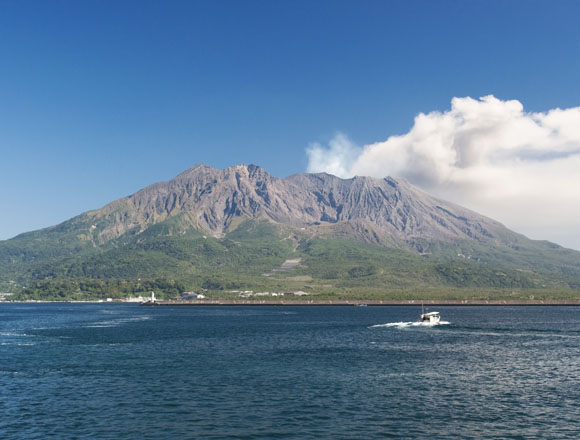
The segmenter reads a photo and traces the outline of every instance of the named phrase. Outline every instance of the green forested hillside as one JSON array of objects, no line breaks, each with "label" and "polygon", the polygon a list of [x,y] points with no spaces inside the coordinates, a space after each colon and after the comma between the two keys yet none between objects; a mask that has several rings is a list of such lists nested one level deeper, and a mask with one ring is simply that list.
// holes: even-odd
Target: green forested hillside
[{"label": "green forested hillside", "polygon": [[[478,248],[471,243],[441,243],[431,246],[433,253],[423,255],[411,250],[388,248],[372,244],[336,238],[328,234],[313,235],[309,232],[266,222],[241,221],[221,238],[209,237],[194,228],[184,231],[174,226],[180,223],[178,217],[161,223],[140,234],[128,234],[102,247],[87,246],[80,240],[62,237],[63,244],[60,253],[38,255],[42,250],[36,235],[19,237],[20,259],[11,261],[7,256],[14,253],[14,244],[9,241],[0,243],[3,282],[15,281],[21,286],[19,298],[54,299],[84,299],[147,294],[153,289],[161,297],[173,297],[184,291],[207,291],[216,297],[228,296],[239,290],[268,291],[302,290],[325,297],[381,298],[437,296],[441,297],[475,295],[487,297],[518,289],[540,291],[540,295],[574,296],[580,284],[580,274],[573,261],[567,261],[569,250],[542,257],[542,243],[533,242],[538,248],[526,249],[500,248],[494,251],[482,245]],[[300,260],[299,264],[287,270],[278,270],[287,259]],[[25,253],[28,247],[36,249],[33,257]]]}]

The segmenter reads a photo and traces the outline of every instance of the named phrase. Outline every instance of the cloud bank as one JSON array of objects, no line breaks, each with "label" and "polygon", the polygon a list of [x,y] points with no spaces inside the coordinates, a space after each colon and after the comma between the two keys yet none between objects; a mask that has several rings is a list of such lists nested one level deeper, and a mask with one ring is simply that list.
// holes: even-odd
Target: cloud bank
[{"label": "cloud bank", "polygon": [[415,117],[414,124],[410,131],[403,135],[389,137],[386,141],[358,147],[343,134],[339,134],[326,146],[312,143],[307,150],[309,172],[328,172],[344,178],[356,175],[403,177],[430,193],[462,205],[501,221],[511,228],[537,239],[548,239],[569,247],[580,249],[578,229],[580,225],[580,107],[536,113],[525,112],[522,104],[516,100],[503,101],[490,95],[479,99],[467,98],[453,98],[450,111],[422,113]]}]

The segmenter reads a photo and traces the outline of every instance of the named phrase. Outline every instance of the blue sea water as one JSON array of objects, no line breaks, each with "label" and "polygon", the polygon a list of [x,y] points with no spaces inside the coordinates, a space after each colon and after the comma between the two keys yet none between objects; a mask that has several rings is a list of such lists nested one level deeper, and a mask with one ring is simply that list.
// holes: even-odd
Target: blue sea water
[{"label": "blue sea water", "polygon": [[389,323],[415,321],[421,309],[414,307],[142,307],[132,304],[0,304],[0,439],[354,439],[438,437],[448,439],[557,439],[580,438],[580,307],[437,307],[448,326],[382,326]]}]

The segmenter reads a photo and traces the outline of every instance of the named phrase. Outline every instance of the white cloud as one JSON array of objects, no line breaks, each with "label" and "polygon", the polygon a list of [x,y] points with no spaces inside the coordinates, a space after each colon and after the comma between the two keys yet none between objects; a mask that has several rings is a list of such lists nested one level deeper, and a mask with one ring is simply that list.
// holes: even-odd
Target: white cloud
[{"label": "white cloud", "polygon": [[339,133],[329,142],[327,149],[318,143],[314,143],[310,144],[306,151],[309,158],[308,172],[326,172],[338,176],[345,176],[349,175],[351,165],[361,153],[361,149],[351,142],[346,135]]},{"label": "white cloud", "polygon": [[451,110],[417,115],[409,133],[359,148],[340,133],[327,148],[315,143],[307,149],[309,160],[308,171],[313,172],[325,171],[343,177],[358,175],[403,177],[430,193],[465,206],[503,222],[509,227],[537,239],[548,239],[580,250],[580,238],[577,230],[580,225],[580,107],[550,110],[544,113],[526,113],[518,100],[502,101],[491,95],[478,99],[453,97]]}]

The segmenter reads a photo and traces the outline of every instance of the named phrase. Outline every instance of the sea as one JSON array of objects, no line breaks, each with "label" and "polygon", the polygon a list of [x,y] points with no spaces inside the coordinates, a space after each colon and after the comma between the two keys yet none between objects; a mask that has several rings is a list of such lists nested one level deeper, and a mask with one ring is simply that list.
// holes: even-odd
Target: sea
[{"label": "sea", "polygon": [[0,308],[0,439],[407,439],[434,437],[449,439],[580,439],[580,307],[541,306],[435,307],[428,311],[439,311],[444,325],[415,325],[421,307],[286,306],[176,306],[142,307],[137,304],[1,303]]}]

